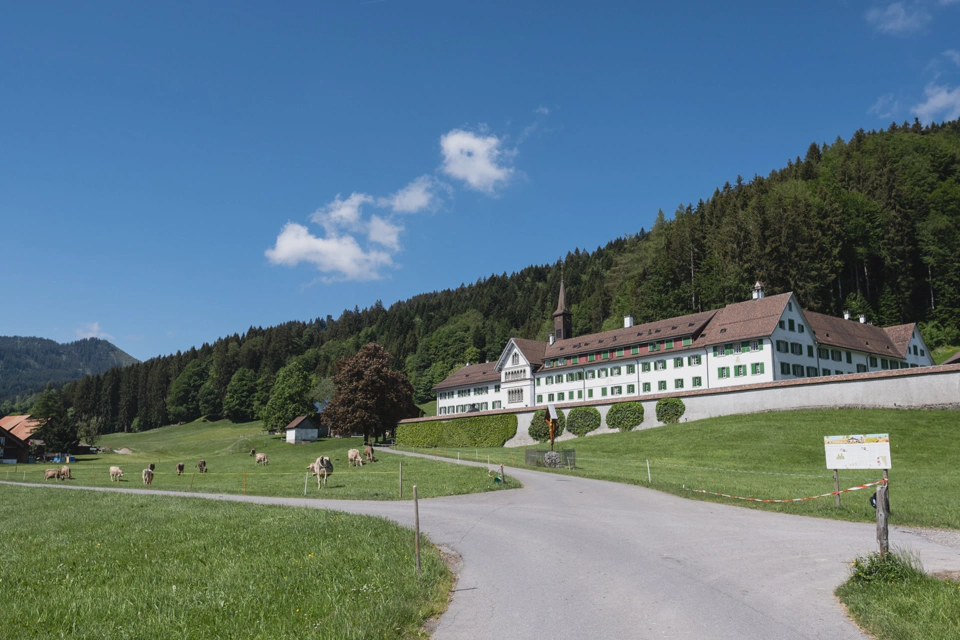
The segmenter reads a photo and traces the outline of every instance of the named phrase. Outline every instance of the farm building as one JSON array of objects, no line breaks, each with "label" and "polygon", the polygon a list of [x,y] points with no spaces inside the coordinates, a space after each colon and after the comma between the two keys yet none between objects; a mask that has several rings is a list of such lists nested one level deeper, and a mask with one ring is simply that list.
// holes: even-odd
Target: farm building
[{"label": "farm building", "polygon": [[296,418],[284,428],[286,432],[286,440],[288,443],[297,444],[316,441],[322,436],[326,436],[328,430],[324,427],[317,426],[316,423],[308,416],[304,415]]},{"label": "farm building", "polygon": [[29,446],[22,440],[14,435],[7,429],[0,427],[0,464],[8,464],[27,463],[29,454]]},{"label": "farm building", "polygon": [[12,415],[0,418],[0,428],[4,429],[24,443],[28,443],[34,431],[40,428],[41,424],[38,420],[32,419],[30,415]]}]

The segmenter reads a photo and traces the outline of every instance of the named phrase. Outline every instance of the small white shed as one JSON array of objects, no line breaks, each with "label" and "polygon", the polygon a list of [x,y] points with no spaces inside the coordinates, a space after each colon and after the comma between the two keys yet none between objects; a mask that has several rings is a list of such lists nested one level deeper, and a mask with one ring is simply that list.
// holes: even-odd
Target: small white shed
[{"label": "small white shed", "polygon": [[308,416],[299,416],[285,427],[286,433],[286,443],[297,444],[318,441],[320,434],[320,430]]}]

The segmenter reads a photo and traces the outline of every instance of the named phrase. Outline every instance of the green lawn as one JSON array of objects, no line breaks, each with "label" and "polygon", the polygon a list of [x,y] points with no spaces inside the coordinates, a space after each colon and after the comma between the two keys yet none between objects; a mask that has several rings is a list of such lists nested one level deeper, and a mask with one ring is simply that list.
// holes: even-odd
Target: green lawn
[{"label": "green lawn", "polygon": [[[347,451],[351,448],[363,449],[361,438],[328,439],[315,443],[296,445],[288,444],[280,437],[263,434],[260,422],[241,424],[220,421],[210,423],[198,422],[137,433],[107,435],[98,444],[115,449],[129,448],[132,454],[105,453],[93,456],[81,456],[71,467],[74,484],[103,486],[142,487],[141,472],[151,462],[156,463],[156,473],[152,488],[165,490],[248,494],[271,496],[303,496],[305,483],[307,497],[389,500],[399,499],[399,472],[402,463],[403,481],[403,499],[412,499],[412,485],[417,485],[420,498],[500,490],[503,486],[494,482],[483,469],[383,453],[378,454],[378,462],[352,468],[347,465]],[[0,467],[0,479],[42,482],[44,469],[60,466],[49,463]],[[306,467],[321,455],[331,456],[335,469],[325,488],[319,490],[314,476],[306,477]],[[269,466],[257,466],[249,453],[251,447],[269,456]],[[125,472],[121,482],[112,484],[107,471],[115,464]],[[196,461],[206,459],[208,473],[196,474]],[[175,474],[175,464],[183,461],[187,471],[182,477]],[[506,488],[521,486],[508,476]]]},{"label": "green lawn", "polygon": [[136,638],[416,638],[424,619],[444,610],[453,579],[434,546],[423,544],[423,574],[418,579],[414,566],[414,537],[411,531],[379,518],[349,515],[333,511],[150,496],[58,490],[0,485],[4,514],[0,521],[0,638],[62,638],[91,639]]},{"label": "green lawn", "polygon": [[879,640],[920,640],[960,638],[960,582],[940,579],[925,574],[917,564],[904,566],[892,555],[885,564],[874,555],[871,559],[858,559],[851,578],[836,590],[836,594],[858,625]]},{"label": "green lawn", "polygon": [[[960,442],[960,411],[825,410],[770,413],[724,417],[625,433],[591,436],[557,443],[557,448],[575,448],[578,468],[561,473],[647,486],[689,498],[721,502],[783,512],[857,521],[875,521],[875,511],[867,504],[873,489],[843,494],[840,508],[836,508],[833,496],[806,502],[782,504],[755,503],[695,493],[694,489],[765,499],[801,498],[833,491],[832,471],[826,470],[823,436],[856,433],[890,433],[893,468],[890,472],[891,524],[960,528]],[[429,450],[449,458],[458,456],[514,466],[524,465],[524,448],[469,449]],[[880,471],[840,471],[841,489],[881,479]],[[652,480],[648,482],[646,462],[649,458]]]},{"label": "green lawn", "polygon": [[941,364],[960,350],[960,346],[949,346],[945,347],[940,347],[932,351],[931,354],[936,364]]},{"label": "green lawn", "polygon": [[429,402],[417,405],[423,412],[424,410],[424,415],[429,417],[436,416],[436,408],[437,402],[434,400]]}]

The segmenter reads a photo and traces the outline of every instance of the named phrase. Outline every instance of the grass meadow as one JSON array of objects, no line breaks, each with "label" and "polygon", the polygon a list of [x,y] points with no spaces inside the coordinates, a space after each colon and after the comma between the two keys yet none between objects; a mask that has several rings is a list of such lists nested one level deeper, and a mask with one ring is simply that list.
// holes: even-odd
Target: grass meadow
[{"label": "grass meadow", "polygon": [[0,522],[0,638],[124,639],[129,638],[309,638],[350,639],[419,637],[423,620],[444,609],[453,578],[434,546],[423,544],[423,575],[416,576],[413,532],[380,518],[342,514],[334,511],[175,498],[0,485],[4,514]]},{"label": "grass meadow", "polygon": [[[552,472],[647,486],[692,499],[706,500],[788,513],[856,521],[875,521],[875,510],[868,504],[873,488],[844,494],[838,509],[833,496],[805,502],[780,504],[749,502],[696,493],[695,489],[746,497],[769,499],[800,498],[834,491],[833,472],[826,469],[823,436],[841,434],[890,433],[892,465],[890,475],[891,524],[960,529],[960,411],[884,410],[814,410],[729,416],[624,433],[589,436],[556,443],[556,449],[576,449],[577,469]],[[474,459],[523,467],[525,448],[469,449],[428,450],[440,456]],[[841,489],[881,479],[881,471],[840,471]],[[652,480],[648,481],[647,459]]]},{"label": "grass meadow", "polygon": [[[291,497],[306,495],[313,498],[391,500],[400,499],[400,465],[403,473],[403,500],[412,499],[412,486],[417,484],[419,497],[424,498],[515,488],[521,485],[508,476],[506,485],[495,483],[483,469],[384,453],[377,454],[378,462],[350,468],[347,463],[347,451],[352,448],[364,449],[359,438],[334,438],[301,445],[288,444],[279,436],[265,435],[259,422],[236,424],[227,421],[197,422],[138,433],[111,434],[102,438],[99,444],[113,449],[130,448],[131,454],[104,453],[80,457],[70,465],[74,484],[100,486],[143,487],[141,472],[150,463],[157,464],[152,489]],[[59,467],[54,463],[27,465],[3,465],[0,469],[0,480],[44,482],[43,469]],[[313,476],[306,477],[308,465],[321,455],[331,456],[335,468],[325,488],[319,489]],[[248,452],[253,448],[269,456],[269,466],[258,466]],[[119,483],[111,483],[108,471],[112,465],[119,466],[125,474]],[[206,459],[208,473],[195,473],[198,459]],[[179,462],[185,463],[186,473],[177,477],[174,466]]]}]

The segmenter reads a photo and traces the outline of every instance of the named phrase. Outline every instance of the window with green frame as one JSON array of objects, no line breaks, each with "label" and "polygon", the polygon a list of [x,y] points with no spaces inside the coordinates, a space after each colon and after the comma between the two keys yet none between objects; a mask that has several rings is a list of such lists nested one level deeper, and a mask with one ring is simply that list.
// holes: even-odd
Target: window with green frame
[{"label": "window with green frame", "polygon": [[661,359],[663,360],[659,360],[655,361],[654,366],[655,364],[654,369],[657,370],[666,370],[667,366],[667,363],[665,359]]},{"label": "window with green frame", "polygon": [[618,348],[616,351],[616,353],[617,357],[621,357],[624,356],[624,349],[622,348]]},{"label": "window with green frame", "polygon": [[648,351],[651,352],[659,351],[660,348],[658,343],[654,342],[652,342],[648,344]]},{"label": "window with green frame", "polygon": [[783,375],[791,375],[790,364],[785,362],[781,362],[780,367],[782,376]]},{"label": "window with green frame", "polygon": [[734,365],[734,376],[738,377],[747,376],[747,369],[746,365]]},{"label": "window with green frame", "polygon": [[674,361],[674,368],[682,368],[684,365],[684,358],[682,357],[677,357],[673,359]]},{"label": "window with green frame", "polygon": [[560,402],[564,401],[565,397],[565,396],[564,392],[558,392],[557,397],[557,401]]},{"label": "window with green frame", "polygon": [[674,381],[675,385],[675,389],[683,389],[684,387],[684,383],[683,379],[675,379]]},{"label": "window with green frame", "polygon": [[593,396],[593,389],[588,389],[587,392],[587,396],[588,398],[592,398]]},{"label": "window with green frame", "polygon": [[543,402],[543,398],[542,394],[538,394],[536,397],[536,401],[537,403],[541,403]]},{"label": "window with green frame", "polygon": [[635,393],[636,388],[634,384],[628,384],[627,387],[627,394],[631,394]]},{"label": "window with green frame", "polygon": [[730,377],[730,367],[718,367],[718,378],[722,379]]},{"label": "window with green frame", "polygon": [[702,364],[702,359],[700,355],[694,355],[688,357],[688,366],[696,366]]},{"label": "window with green frame", "polygon": [[631,355],[638,355],[639,353],[639,346],[634,345],[636,346],[631,347]]},{"label": "window with green frame", "polygon": [[643,383],[642,384],[642,390],[645,394],[651,391],[651,383],[647,382]]},{"label": "window with green frame", "polygon": [[595,355],[594,353],[590,353],[589,355],[588,353],[587,360],[589,362],[593,362],[595,359]]},{"label": "window with green frame", "polygon": [[753,375],[762,375],[764,372],[764,363],[753,363],[751,366],[751,371]]},{"label": "window with green frame", "polygon": [[731,344],[725,344],[724,347],[724,354],[727,355],[733,355],[734,350],[734,346],[731,342]]},{"label": "window with green frame", "polygon": [[662,381],[658,381],[658,391],[666,391],[667,389],[667,382],[664,380],[660,380]]},{"label": "window with green frame", "polygon": [[650,372],[651,370],[651,363],[649,362],[645,362],[641,363],[641,368],[642,372]]},{"label": "window with green frame", "polygon": [[877,367],[877,358],[873,356],[869,356],[869,363],[870,367]]},{"label": "window with green frame", "polygon": [[540,386],[541,384],[541,380],[542,379],[538,378],[536,380],[536,386]]},{"label": "window with green frame", "polygon": [[548,402],[552,402],[555,400],[555,396],[553,393],[549,393],[551,394],[548,394]]},{"label": "window with green frame", "polygon": [[692,379],[692,386],[695,387],[701,387],[702,385],[702,378],[699,376],[694,376]]},{"label": "window with green frame", "polygon": [[682,340],[682,345],[685,346],[690,346],[692,343],[692,338],[690,337],[684,337]]},{"label": "window with green frame", "polygon": [[602,352],[602,359],[604,360],[609,359],[609,351],[606,351],[606,350]]},{"label": "window with green frame", "polygon": [[672,349],[674,346],[674,340],[671,339],[666,341],[665,346],[666,349]]},{"label": "window with green frame", "polygon": [[573,356],[572,357],[572,364],[579,364],[579,356],[575,355]]},{"label": "window with green frame", "polygon": [[629,365],[626,365],[626,373],[629,374],[635,374],[636,372],[636,365],[631,364],[627,364]]},{"label": "window with green frame", "polygon": [[603,397],[607,396],[607,389],[606,387],[602,387],[601,390],[601,396]]}]

